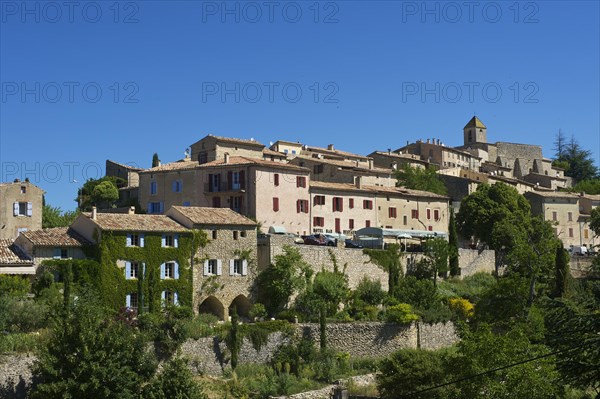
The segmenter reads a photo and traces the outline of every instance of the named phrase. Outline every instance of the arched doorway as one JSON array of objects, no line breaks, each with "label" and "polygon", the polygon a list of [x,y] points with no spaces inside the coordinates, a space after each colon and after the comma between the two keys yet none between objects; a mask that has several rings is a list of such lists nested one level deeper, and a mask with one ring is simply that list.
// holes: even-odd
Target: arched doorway
[{"label": "arched doorway", "polygon": [[249,314],[252,304],[246,296],[242,295],[238,295],[232,302],[229,308],[229,314],[231,315],[233,307],[236,307],[238,315],[245,318],[249,319]]},{"label": "arched doorway", "polygon": [[210,296],[203,301],[199,306],[199,313],[206,313],[216,315],[220,320],[224,320],[224,307],[222,303],[218,299],[213,296]]}]

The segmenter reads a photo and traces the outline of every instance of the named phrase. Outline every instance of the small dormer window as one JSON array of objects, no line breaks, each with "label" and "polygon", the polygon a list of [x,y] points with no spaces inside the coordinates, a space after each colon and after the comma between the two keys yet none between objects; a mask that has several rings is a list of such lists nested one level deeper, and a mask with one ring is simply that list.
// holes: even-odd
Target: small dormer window
[{"label": "small dormer window", "polygon": [[25,186],[21,186],[21,194],[26,194],[27,190],[27,187]]}]

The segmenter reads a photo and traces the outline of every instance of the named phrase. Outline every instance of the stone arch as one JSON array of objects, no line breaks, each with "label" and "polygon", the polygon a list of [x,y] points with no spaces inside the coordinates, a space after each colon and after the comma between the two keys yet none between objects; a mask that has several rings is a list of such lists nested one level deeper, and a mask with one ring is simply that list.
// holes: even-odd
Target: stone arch
[{"label": "stone arch", "polygon": [[224,320],[225,313],[225,309],[222,303],[218,299],[213,296],[209,296],[200,304],[198,309],[199,313],[206,313],[216,315],[220,320]]},{"label": "stone arch", "polygon": [[233,306],[236,306],[237,312],[240,317],[249,318],[249,314],[252,304],[248,298],[244,295],[241,294],[234,298],[229,307],[229,314],[231,315]]}]

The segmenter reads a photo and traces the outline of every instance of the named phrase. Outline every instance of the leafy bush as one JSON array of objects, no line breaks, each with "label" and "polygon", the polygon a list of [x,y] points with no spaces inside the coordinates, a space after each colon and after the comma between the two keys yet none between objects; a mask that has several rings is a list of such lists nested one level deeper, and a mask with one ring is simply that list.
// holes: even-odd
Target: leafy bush
[{"label": "leafy bush", "polygon": [[267,313],[266,309],[264,305],[260,303],[256,303],[254,304],[253,304],[250,310],[249,315],[252,320],[263,320],[267,317]]},{"label": "leafy bush", "polygon": [[436,301],[438,300],[435,287],[432,281],[428,280],[420,280],[413,276],[408,276],[400,280],[394,292],[395,298],[404,303],[407,303],[419,309],[427,309],[433,306]]},{"label": "leafy bush", "polygon": [[19,299],[15,297],[2,296],[0,299],[0,331],[4,331],[18,333],[25,333],[37,330],[48,326],[48,314],[51,308],[43,301],[35,301],[27,299]]},{"label": "leafy bush", "polygon": [[446,322],[452,320],[453,314],[451,310],[441,302],[436,302],[430,307],[426,309],[417,309],[416,311],[420,316],[422,321],[426,323],[435,323]]},{"label": "leafy bush", "polygon": [[25,277],[21,276],[15,276],[0,274],[0,295],[5,296],[17,297],[21,298],[26,296],[30,289],[30,284],[29,280]]},{"label": "leafy bush", "polygon": [[169,399],[173,398],[190,399],[205,399],[208,397],[203,393],[201,385],[194,381],[193,376],[187,365],[185,360],[175,357],[166,363],[161,373],[152,380],[151,383],[144,387],[143,397],[147,399]]},{"label": "leafy bush", "polygon": [[25,333],[0,334],[0,354],[12,353],[14,352],[18,353],[33,352],[44,346],[47,340],[47,334],[44,330],[43,332]]},{"label": "leafy bush", "polygon": [[297,320],[295,319],[300,319],[301,315],[296,311],[292,310],[286,310],[279,312],[277,315],[277,319],[281,320],[285,320],[289,322],[293,323]]},{"label": "leafy bush", "polygon": [[353,298],[357,299],[363,302],[368,305],[376,306],[381,304],[386,294],[382,288],[380,280],[372,280],[363,275],[363,277],[356,288],[353,293]]},{"label": "leafy bush", "polygon": [[448,302],[450,308],[461,320],[465,320],[473,317],[474,313],[474,306],[471,302],[466,299],[462,298],[450,298]]},{"label": "leafy bush", "polygon": [[386,321],[394,323],[403,324],[409,324],[419,319],[419,316],[413,312],[413,307],[409,304],[401,303],[396,305],[395,305],[388,308],[386,314]]}]

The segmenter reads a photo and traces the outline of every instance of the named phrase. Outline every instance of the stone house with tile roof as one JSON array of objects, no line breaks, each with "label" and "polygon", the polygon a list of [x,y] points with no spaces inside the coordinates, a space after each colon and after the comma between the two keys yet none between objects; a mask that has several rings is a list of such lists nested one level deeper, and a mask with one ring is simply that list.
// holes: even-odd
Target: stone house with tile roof
[{"label": "stone house with tile roof", "polygon": [[290,232],[305,234],[308,230],[308,218],[304,208],[299,211],[297,207],[297,200],[309,201],[308,186],[310,175],[309,169],[295,165],[242,156],[226,155],[222,158],[202,164],[194,161],[174,162],[140,172],[140,200],[142,207],[152,214],[160,214],[172,206],[194,206],[232,209],[243,215],[257,220],[266,232],[271,225],[283,226]]},{"label": "stone house with tile roof", "polygon": [[92,242],[83,237],[73,229],[69,227],[59,227],[36,230],[31,230],[20,234],[15,241],[15,245],[22,249],[33,261],[36,268],[40,266],[44,260],[59,259],[86,259],[85,249],[91,246]]},{"label": "stone house with tile roof", "polygon": [[14,243],[12,239],[0,239],[0,274],[19,275],[35,275],[35,269],[33,260],[28,256],[16,245]]},{"label": "stone house with tile roof", "polygon": [[253,298],[253,284],[258,274],[257,251],[257,236],[256,231],[257,223],[227,208],[187,207],[173,206],[165,214],[190,229],[204,230],[207,234],[209,240],[206,246],[198,248],[193,266],[193,307],[203,313],[213,313],[222,320],[227,320],[229,316],[231,307],[235,306],[239,315],[243,317],[249,317],[249,312]]},{"label": "stone house with tile roof", "polygon": [[222,137],[209,134],[200,140],[190,146],[191,152],[191,160],[200,164],[211,162],[223,158],[226,152],[231,155],[262,159],[265,145],[253,139],[245,139]]},{"label": "stone house with tile roof", "polygon": [[0,239],[15,239],[22,231],[42,229],[43,190],[35,185],[26,180],[22,182],[17,179],[11,183],[0,183]]}]

